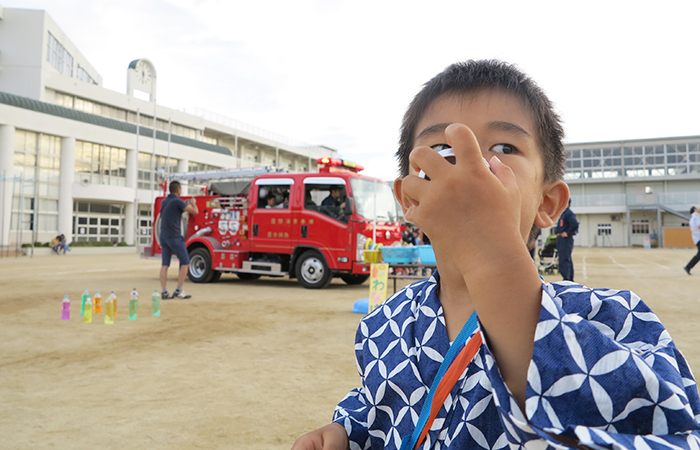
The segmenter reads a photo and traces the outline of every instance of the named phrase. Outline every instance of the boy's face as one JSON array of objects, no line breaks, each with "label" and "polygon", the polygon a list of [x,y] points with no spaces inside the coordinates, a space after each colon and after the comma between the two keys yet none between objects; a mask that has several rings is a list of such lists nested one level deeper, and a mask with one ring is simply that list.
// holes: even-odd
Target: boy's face
[{"label": "boy's face", "polygon": [[[520,99],[507,92],[492,89],[478,92],[456,95],[447,95],[437,100],[428,108],[416,127],[414,139],[414,147],[447,145],[444,131],[447,126],[453,123],[460,123],[468,126],[474,133],[479,143],[483,157],[489,160],[495,155],[514,172],[522,199],[520,226],[523,239],[527,239],[543,197],[544,188],[543,183],[544,173],[542,155],[536,140],[536,131],[528,111]],[[417,175],[415,168],[410,167],[409,174]],[[537,226],[550,226],[546,224]]]}]

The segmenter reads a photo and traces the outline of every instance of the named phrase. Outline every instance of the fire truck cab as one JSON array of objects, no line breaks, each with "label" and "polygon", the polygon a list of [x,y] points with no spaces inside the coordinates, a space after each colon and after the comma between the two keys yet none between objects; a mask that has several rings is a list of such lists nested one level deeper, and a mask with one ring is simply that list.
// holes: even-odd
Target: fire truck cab
[{"label": "fire truck cab", "polygon": [[[387,246],[401,242],[400,224],[392,190],[386,182],[358,174],[362,167],[339,159],[321,158],[317,161],[321,166],[318,173],[290,173],[271,168],[238,169],[174,174],[166,178],[164,186],[173,180],[203,183],[201,195],[181,196],[185,202],[194,197],[200,213],[194,217],[186,213],[182,217],[182,233],[191,259],[188,276],[195,283],[216,281],[224,272],[235,273],[240,279],[249,280],[265,276],[296,278],[304,288],[315,289],[326,287],[333,277],[339,277],[348,284],[360,284],[368,278],[370,266],[364,260],[364,252],[369,240]],[[152,256],[160,255],[160,205],[164,197],[155,199]]]}]

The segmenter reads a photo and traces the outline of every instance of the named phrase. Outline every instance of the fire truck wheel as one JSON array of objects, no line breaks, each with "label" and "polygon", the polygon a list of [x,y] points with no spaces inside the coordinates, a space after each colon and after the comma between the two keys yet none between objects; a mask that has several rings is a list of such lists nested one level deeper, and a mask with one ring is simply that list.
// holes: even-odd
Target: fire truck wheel
[{"label": "fire truck wheel", "polygon": [[211,266],[211,257],[208,251],[202,248],[196,248],[190,252],[190,263],[188,273],[189,279],[195,283],[206,283],[211,281],[215,274],[215,272]]},{"label": "fire truck wheel", "polygon": [[223,272],[219,271],[214,271],[213,278],[212,276],[211,282],[215,282],[219,280],[221,277]]},{"label": "fire truck wheel", "polygon": [[342,274],[340,277],[346,284],[351,285],[359,285],[365,282],[369,278],[369,274]]},{"label": "fire truck wheel", "polygon": [[332,278],[332,274],[323,257],[317,251],[309,250],[302,254],[297,260],[295,270],[298,281],[302,286],[308,289],[320,289],[326,287],[330,282]]},{"label": "fire truck wheel", "polygon": [[239,279],[246,281],[250,280],[254,280],[260,278],[262,274],[250,273],[236,273]]}]

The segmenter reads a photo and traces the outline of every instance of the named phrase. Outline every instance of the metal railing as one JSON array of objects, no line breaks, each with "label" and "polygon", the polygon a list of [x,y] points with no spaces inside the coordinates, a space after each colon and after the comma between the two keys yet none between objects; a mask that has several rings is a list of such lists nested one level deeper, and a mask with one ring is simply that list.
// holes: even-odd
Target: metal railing
[{"label": "metal railing", "polygon": [[200,108],[192,107],[182,109],[183,112],[199,117],[203,119],[257,136],[289,147],[293,147],[297,152],[312,158],[325,156],[329,156],[333,152],[326,148],[290,138],[286,136],[260,128],[220,114]]},{"label": "metal railing", "polygon": [[700,191],[689,191],[685,192],[668,192],[645,194],[636,194],[632,193],[628,194],[621,193],[613,194],[598,194],[576,195],[571,195],[572,207],[603,207],[616,206],[639,205],[655,205],[659,204],[678,209],[679,208],[685,209],[685,207],[692,205],[700,205]]}]

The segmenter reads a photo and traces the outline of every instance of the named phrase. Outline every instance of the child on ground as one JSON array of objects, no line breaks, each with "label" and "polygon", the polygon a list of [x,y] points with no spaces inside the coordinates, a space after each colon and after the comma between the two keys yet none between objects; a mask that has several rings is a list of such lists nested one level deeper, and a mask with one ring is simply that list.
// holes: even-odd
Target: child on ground
[{"label": "child on ground", "polygon": [[[360,321],[355,348],[362,387],[352,391],[338,404],[331,424],[300,437],[292,449],[371,449],[562,448],[700,448],[699,426],[700,398],[689,366],[654,313],[632,292],[589,288],[570,282],[542,283],[526,247],[538,228],[550,228],[568,204],[569,191],[562,179],[564,169],[563,130],[549,100],[533,81],[511,65],[497,61],[471,61],[451,66],[428,82],[410,105],[403,121],[398,157],[402,176],[395,183],[395,192],[407,218],[432,238],[438,269],[431,278],[410,285]],[[453,165],[436,152],[452,147],[456,161]]]}]

